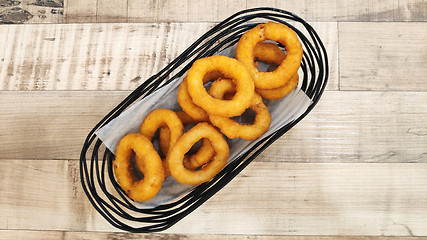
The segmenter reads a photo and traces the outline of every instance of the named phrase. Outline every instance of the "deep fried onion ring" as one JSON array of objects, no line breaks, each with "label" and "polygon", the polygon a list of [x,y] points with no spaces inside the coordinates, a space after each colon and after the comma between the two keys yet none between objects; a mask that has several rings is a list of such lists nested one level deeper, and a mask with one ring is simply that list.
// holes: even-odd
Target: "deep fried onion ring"
[{"label": "deep fried onion ring", "polygon": [[293,91],[297,85],[299,81],[299,76],[297,72],[290,80],[290,81],[285,84],[285,85],[278,88],[272,89],[256,89],[256,92],[262,97],[267,99],[274,100],[279,99],[287,95]]},{"label": "deep fried onion ring", "polygon": [[[229,155],[229,146],[221,133],[216,130],[213,126],[205,122],[203,122],[198,124],[182,135],[171,149],[169,154],[167,160],[171,173],[175,180],[183,184],[198,185],[210,180],[224,168],[227,162]],[[191,148],[194,144],[202,138],[207,138],[211,143],[215,151],[215,155],[210,162],[206,164],[200,170],[190,170],[184,167],[183,162],[185,155]]]},{"label": "deep fried onion ring", "polygon": [[[119,184],[129,197],[135,201],[145,201],[153,197],[159,192],[164,176],[164,171],[161,158],[155,150],[150,140],[141,134],[137,133],[130,133],[121,139],[117,146],[115,154],[115,159],[113,162],[114,173]],[[137,181],[132,177],[130,160],[133,150],[135,153],[135,159],[136,163],[143,175],[143,179]]]},{"label": "deep fried onion ring", "polygon": [[[251,104],[251,100],[254,94],[254,84],[248,71],[240,62],[235,59],[223,56],[209,56],[211,57],[201,58],[194,62],[187,75],[188,91],[194,103],[205,110],[209,114],[224,116],[229,117],[237,116],[243,113],[247,107]],[[231,78],[236,84],[236,93],[231,100],[226,100],[216,99],[209,95],[203,85],[203,79],[206,73],[212,72],[213,71],[218,71],[224,74],[225,78]]]},{"label": "deep fried onion ring", "polygon": [[[280,49],[276,44],[272,43],[258,43],[254,50],[254,55],[255,59],[266,62],[275,64],[275,65],[279,66],[286,57],[286,53],[280,50]],[[267,99],[274,100],[279,99],[289,94],[295,88],[298,83],[299,79],[299,75],[296,73],[286,84],[277,88],[271,89],[262,89],[256,88],[255,91],[262,97]]]},{"label": "deep fried onion ring", "polygon": [[[195,104],[194,104],[192,99],[188,91],[188,87],[187,78],[186,76],[182,81],[179,87],[178,92],[177,100],[184,112],[188,114],[188,116],[195,120],[199,122],[204,121],[209,121],[208,115],[207,112]],[[206,73],[204,77],[203,78],[203,82],[204,84],[218,79],[219,78],[223,78],[224,76],[225,75],[218,71],[213,71]]]},{"label": "deep fried onion ring", "polygon": [[[237,45],[236,52],[236,58],[243,63],[250,73],[254,81],[256,88],[265,89],[271,89],[283,86],[296,74],[300,66],[303,54],[302,46],[298,39],[297,34],[290,28],[281,23],[269,22],[264,24],[260,24],[243,34]],[[266,40],[271,40],[276,41],[284,45],[286,50],[287,56],[277,68],[272,72],[259,72],[254,63],[254,49],[257,44]]]},{"label": "deep fried onion ring", "polygon": [[195,170],[201,167],[205,164],[209,162],[214,156],[215,155],[215,151],[212,145],[208,139],[204,138],[203,140],[202,138],[202,145],[197,152],[193,154],[188,156],[186,155],[184,159],[183,164],[185,168],[191,170]]},{"label": "deep fried onion ring", "polygon": [[208,113],[200,107],[195,104],[194,103],[188,91],[187,77],[185,77],[179,87],[178,92],[177,100],[179,104],[185,113],[186,113],[192,118],[198,121],[207,121],[209,120]]},{"label": "deep fried onion ring", "polygon": [[[250,107],[256,114],[255,119],[253,124],[241,124],[229,118],[220,116],[210,115],[209,116],[211,123],[219,128],[220,128],[221,132],[231,139],[236,138],[242,138],[250,141],[254,140],[259,137],[267,131],[270,125],[271,121],[271,116],[267,108],[264,104],[261,97],[257,93],[253,97]],[[227,79],[221,79],[214,82],[210,88],[209,93],[213,96],[218,98],[222,98],[227,92],[235,92],[235,87],[233,82]]]},{"label": "deep fried onion ring", "polygon": [[[169,149],[171,138],[170,140],[171,134],[168,127],[167,126],[165,127],[161,127],[159,135],[159,144],[163,154],[166,155]],[[183,125],[183,126],[187,124],[196,124],[200,122],[190,117],[189,115],[182,111],[178,111],[180,112],[176,112],[177,115]]]},{"label": "deep fried onion ring", "polygon": [[276,44],[272,43],[268,43],[260,42],[255,47],[253,51],[254,58],[258,60],[263,61],[270,63],[274,63],[275,65],[279,66],[286,57],[286,53],[281,50]]},{"label": "deep fried onion ring", "polygon": [[[154,109],[151,113],[147,115],[140,127],[140,133],[147,137],[150,141],[154,136],[156,132],[159,128],[167,127],[170,131],[169,132],[169,145],[174,145],[178,139],[178,138],[182,136],[183,132],[183,125],[180,119],[177,114],[173,111],[168,109]],[[165,172],[165,176],[169,176],[169,168],[167,165],[166,161],[163,161],[163,165]],[[166,149],[161,148],[163,153],[166,157],[169,151],[163,151]]]},{"label": "deep fried onion ring", "polygon": [[[205,138],[202,141],[202,145],[197,152],[189,156],[185,156],[183,163],[186,169],[195,170],[210,161],[215,154],[215,152],[209,140]],[[169,128],[165,127],[161,127],[159,136],[160,142],[160,146],[163,152],[168,152],[170,140],[170,133]],[[200,122],[193,119],[184,112],[180,110],[177,114],[181,121],[183,125],[190,124],[196,124]]]}]

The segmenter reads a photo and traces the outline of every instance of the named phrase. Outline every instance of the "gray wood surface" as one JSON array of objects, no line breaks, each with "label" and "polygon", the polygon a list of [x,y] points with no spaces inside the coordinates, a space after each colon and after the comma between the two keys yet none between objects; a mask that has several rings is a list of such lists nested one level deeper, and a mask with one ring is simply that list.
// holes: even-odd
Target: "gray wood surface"
[{"label": "gray wood surface", "polygon": [[[164,233],[200,234],[287,235],[347,235],[426,236],[425,217],[427,213],[427,207],[425,203],[427,179],[427,164],[385,163],[297,163],[275,162],[254,162],[223,189],[200,207]],[[2,159],[0,163],[2,194],[0,201],[1,212],[0,225],[8,229],[30,229],[72,231],[117,231],[99,215],[86,199],[79,178],[79,164],[77,160],[29,160],[21,161]]]},{"label": "gray wood surface", "polygon": [[347,1],[331,0],[313,1],[269,0],[265,1],[255,0],[216,0],[212,1],[202,0],[185,0],[177,1],[173,0],[157,1],[150,0],[104,1],[96,1],[96,3],[88,3],[83,0],[66,0],[66,5],[64,21],[69,23],[74,22],[165,22],[176,21],[183,22],[187,21],[204,22],[212,22],[221,21],[235,12],[248,8],[257,7],[274,7],[290,11],[307,20],[312,21],[355,21],[359,22],[382,21],[425,21],[427,9],[425,1],[421,0],[413,0],[399,1],[395,0],[387,1],[371,1],[367,0]]},{"label": "gray wood surface", "polygon": [[[411,240],[427,239],[427,231],[427,34],[426,19],[427,5],[424,0],[377,1],[359,0],[355,1],[201,0],[167,1],[145,0],[109,0],[99,1],[67,0],[63,2],[63,13],[51,13],[52,9],[62,11],[61,7],[45,6],[62,0],[27,0],[0,0],[0,23],[18,11],[18,20],[28,18],[26,11],[33,16],[27,20],[0,26],[0,239],[205,239],[372,240],[396,239]],[[258,6],[275,7],[291,11],[309,21],[319,34],[327,48],[330,67],[330,80],[321,101],[307,117],[273,144],[229,184],[203,205],[167,231],[156,234],[126,234],[110,226],[90,204],[81,187],[78,162],[81,146],[88,132],[100,119],[134,89],[170,62],[207,30],[237,11]]]}]

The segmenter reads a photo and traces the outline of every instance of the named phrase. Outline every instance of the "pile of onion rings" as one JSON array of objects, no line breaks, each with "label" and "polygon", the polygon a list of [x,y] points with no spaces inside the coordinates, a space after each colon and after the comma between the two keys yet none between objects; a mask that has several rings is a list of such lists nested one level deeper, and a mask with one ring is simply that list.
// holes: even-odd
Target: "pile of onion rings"
[{"label": "pile of onion rings", "polygon": [[[243,34],[236,46],[236,58],[221,56],[212,56],[198,59],[193,64],[179,86],[177,100],[182,110],[175,112],[168,109],[155,109],[143,119],[139,133],[131,133],[123,137],[118,144],[113,164],[114,174],[123,191],[134,201],[147,201],[159,192],[163,180],[170,176],[182,184],[198,185],[210,180],[226,166],[230,154],[227,139],[239,138],[252,141],[262,136],[270,128],[271,116],[262,99],[276,100],[288,95],[298,84],[299,76],[297,72],[303,56],[302,47],[295,32],[283,24],[272,22],[260,24]],[[255,120],[251,123],[240,123],[231,118],[243,115],[250,108],[255,114]],[[272,72],[262,72],[257,69],[258,60],[278,67]],[[279,45],[284,45],[285,52],[280,49]],[[153,142],[157,140],[159,144],[157,148]],[[200,145],[198,149],[193,150],[195,145]],[[185,131],[183,126],[191,128]]]},{"label": "pile of onion rings", "polygon": [[[250,73],[257,89],[273,89],[281,87],[288,83],[297,72],[300,66],[302,60],[303,54],[302,46],[296,33],[290,28],[283,24],[273,22],[269,22],[264,24],[260,24],[243,34],[238,43],[236,49],[236,58],[246,66]],[[267,40],[276,41],[285,46],[286,51],[286,55],[277,68],[272,72],[259,72],[254,63],[254,50],[258,44]]]},{"label": "pile of onion rings", "polygon": [[[213,115],[209,115],[209,119],[213,125],[218,127],[224,135],[231,139],[234,138],[240,138],[245,139],[250,141],[254,140],[259,137],[267,131],[270,125],[271,120],[271,116],[267,108],[263,102],[261,96],[255,93],[251,101],[250,109],[251,109],[256,113],[255,119],[253,124],[241,124],[229,118],[223,116]],[[221,79],[214,82],[211,87],[209,93],[213,96],[217,98],[223,98],[226,93],[231,93],[235,92],[235,87],[232,81],[228,79]]]}]

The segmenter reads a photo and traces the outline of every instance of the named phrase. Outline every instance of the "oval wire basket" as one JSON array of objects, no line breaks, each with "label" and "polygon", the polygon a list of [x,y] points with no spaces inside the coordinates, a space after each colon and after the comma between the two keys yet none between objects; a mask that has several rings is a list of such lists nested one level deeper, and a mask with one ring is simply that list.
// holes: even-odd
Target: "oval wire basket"
[{"label": "oval wire basket", "polygon": [[[328,77],[328,63],[326,50],[318,35],[312,27],[301,18],[290,12],[273,8],[255,8],[238,12],[223,21],[204,34],[168,65],[155,75],[149,78],[129,95],[97,124],[88,135],[84,143],[80,157],[80,172],[82,186],[89,200],[95,209],[110,223],[116,228],[132,232],[157,232],[167,229],[201,205],[227,184],[237,175],[265,149],[290,129],[308,114],[319,100],[325,88]],[[293,29],[299,37],[304,51],[301,68],[299,87],[312,101],[307,110],[295,119],[268,136],[266,136],[228,165],[210,181],[196,187],[182,197],[172,202],[148,209],[142,209],[135,206],[134,202],[125,195],[116,181],[113,173],[112,164],[115,155],[103,146],[103,142],[96,136],[95,132],[115,118],[131,105],[149,95],[155,90],[168,84],[174,79],[181,77],[191,66],[194,61],[200,58],[213,55],[224,49],[237,43],[241,35],[258,24],[268,21],[273,21],[282,23]]]}]

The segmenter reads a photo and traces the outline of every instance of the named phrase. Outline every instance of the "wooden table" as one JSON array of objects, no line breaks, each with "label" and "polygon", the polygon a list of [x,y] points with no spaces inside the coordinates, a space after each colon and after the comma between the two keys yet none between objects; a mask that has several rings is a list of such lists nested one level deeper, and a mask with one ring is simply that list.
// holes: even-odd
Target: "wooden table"
[{"label": "wooden table", "polygon": [[[88,1],[84,0],[65,1],[55,0],[60,6],[52,6],[22,1],[21,5],[15,1],[1,0],[0,13],[17,6],[27,10],[33,17],[22,25],[0,25],[0,239],[296,239],[374,239],[383,239],[393,236],[397,239],[419,239],[427,235],[427,47],[426,1],[421,0],[395,1],[294,1],[218,0],[214,1],[184,0],[179,1],[119,0]],[[103,116],[146,79],[157,72],[212,26],[237,11],[256,6],[271,6],[291,11],[310,21],[326,45],[330,61],[330,77],[326,92],[313,112],[265,151],[233,181],[203,205],[173,227],[159,234],[134,234],[122,233],[108,224],[91,206],[81,187],[78,162],[81,146],[88,132]]]}]

